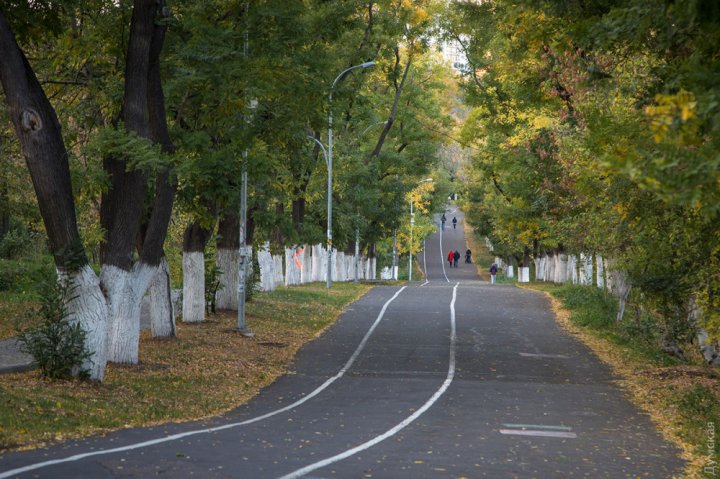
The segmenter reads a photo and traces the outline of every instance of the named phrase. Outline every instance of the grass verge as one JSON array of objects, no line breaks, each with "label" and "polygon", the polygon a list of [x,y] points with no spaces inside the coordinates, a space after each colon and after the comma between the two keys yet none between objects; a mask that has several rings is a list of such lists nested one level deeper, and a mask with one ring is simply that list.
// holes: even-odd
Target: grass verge
[{"label": "grass verge", "polygon": [[[617,382],[628,392],[633,402],[649,414],[663,436],[681,449],[683,458],[688,461],[684,478],[715,478],[720,468],[715,466],[720,455],[720,440],[716,440],[716,430],[720,423],[720,376],[717,371],[704,364],[698,354],[683,362],[662,353],[656,340],[651,334],[642,334],[632,320],[618,325],[615,320],[615,300],[600,289],[568,285],[560,286],[541,283],[532,283],[524,287],[544,291],[550,299],[558,321],[564,329],[581,340],[594,351],[599,358],[610,366],[616,376],[620,378]],[[685,351],[693,351],[692,345],[688,345]]]},{"label": "grass verge", "polygon": [[178,333],[175,339],[156,340],[143,331],[140,347],[140,364],[131,366],[108,365],[104,384],[42,380],[37,372],[0,375],[0,449],[37,447],[59,441],[123,428],[203,418],[226,412],[244,403],[284,373],[300,347],[317,336],[334,322],[344,307],[368,291],[372,286],[352,283],[335,283],[330,291],[323,284],[315,283],[291,288],[283,288],[271,293],[257,293],[248,307],[248,324],[255,334],[253,339],[244,338],[231,331],[236,322],[236,312],[222,312],[199,324],[178,324]]}]

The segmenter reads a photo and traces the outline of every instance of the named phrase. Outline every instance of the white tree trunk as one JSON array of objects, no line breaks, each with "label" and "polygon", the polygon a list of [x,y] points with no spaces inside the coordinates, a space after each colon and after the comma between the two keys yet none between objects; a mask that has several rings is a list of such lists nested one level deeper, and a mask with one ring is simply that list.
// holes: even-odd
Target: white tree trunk
[{"label": "white tree trunk", "polygon": [[280,255],[274,255],[273,260],[275,264],[274,270],[275,276],[274,281],[276,285],[282,284],[284,280],[283,261],[283,257]]},{"label": "white tree trunk", "polygon": [[260,269],[260,275],[261,279],[260,288],[263,291],[273,291],[275,288],[274,280],[275,276],[274,269],[275,264],[271,254],[267,249],[258,250],[258,262]]},{"label": "white tree trunk", "polygon": [[239,274],[239,250],[235,249],[217,249],[216,264],[222,273],[219,279],[220,282],[216,297],[216,306],[218,309],[238,311],[238,299],[237,290]]},{"label": "white tree trunk", "polygon": [[345,252],[338,252],[336,260],[337,278],[336,280],[339,282],[343,282],[347,281],[347,269],[345,257]]},{"label": "white tree trunk", "polygon": [[109,313],[108,332],[108,347],[107,360],[111,362],[133,364],[137,364],[139,356],[140,315],[142,299],[157,271],[158,267],[149,266],[142,263],[136,263],[130,271],[107,265],[102,267],[101,276],[101,282],[106,292]]},{"label": "white tree trunk", "polygon": [[355,281],[355,255],[350,254],[345,256],[345,270],[347,273],[347,281]]},{"label": "white tree trunk", "polygon": [[604,290],[605,284],[605,272],[604,263],[603,259],[601,255],[597,255],[597,276],[596,278],[598,287]]},{"label": "white tree trunk", "polygon": [[319,244],[312,246],[312,254],[311,259],[312,269],[312,281],[314,282],[323,281],[324,279],[323,275],[324,273],[322,257],[323,259],[323,250],[322,245]]},{"label": "white tree trunk", "polygon": [[573,284],[577,284],[578,281],[576,268],[577,262],[577,256],[573,255],[568,256],[567,271],[567,277],[569,281]]},{"label": "white tree trunk", "polygon": [[173,306],[169,268],[167,258],[163,257],[161,263],[149,288],[149,308],[151,331],[153,337],[173,337],[176,333],[175,312]]},{"label": "white tree trunk", "polygon": [[528,267],[520,267],[519,270],[519,282],[523,283],[527,283],[530,282],[530,268]]},{"label": "white tree trunk", "polygon": [[183,252],[183,309],[182,320],[187,323],[202,322],[205,318],[205,279],[204,256],[204,252]]},{"label": "white tree trunk", "polygon": [[68,282],[71,289],[71,298],[66,305],[67,311],[71,320],[80,324],[86,333],[86,349],[91,353],[91,357],[83,364],[83,368],[90,371],[90,378],[99,381],[103,381],[107,358],[107,345],[109,313],[107,303],[100,287],[100,280],[90,266],[86,265],[78,271],[73,273],[58,272],[58,280]]},{"label": "white tree trunk", "polygon": [[[298,260],[300,264],[300,273],[299,280],[300,284],[312,282],[313,269],[311,252],[312,248],[307,245],[303,245],[300,250],[298,254]],[[286,268],[290,267],[286,263]]]},{"label": "white tree trunk", "polygon": [[506,277],[509,278],[514,278],[514,269],[513,265],[507,265],[506,270]]}]

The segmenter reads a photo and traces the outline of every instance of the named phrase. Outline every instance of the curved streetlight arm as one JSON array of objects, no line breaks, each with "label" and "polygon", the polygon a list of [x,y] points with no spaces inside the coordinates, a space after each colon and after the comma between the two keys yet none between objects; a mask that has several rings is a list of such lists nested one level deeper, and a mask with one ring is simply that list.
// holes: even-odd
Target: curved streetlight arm
[{"label": "curved streetlight arm", "polygon": [[385,125],[389,122],[385,121],[381,121],[383,122],[378,122],[368,126],[360,135],[361,136],[362,136],[366,133],[372,128],[376,126],[383,125]]},{"label": "curved streetlight arm", "polygon": [[328,153],[324,145],[318,139],[313,136],[309,135],[307,135],[307,137],[315,142],[321,149],[322,153],[323,153],[326,164],[326,166],[329,165],[328,157]]},{"label": "curved streetlight arm", "polygon": [[375,65],[375,61],[369,61],[358,65],[352,66],[344,70],[336,77],[331,86],[329,91],[328,118],[328,142],[327,161],[328,181],[327,200],[328,198],[327,219],[327,252],[328,256],[326,286],[329,290],[332,285],[332,269],[331,265],[332,261],[332,181],[333,153],[333,126],[332,103],[332,96],[334,88],[338,82],[354,69],[371,67]]},{"label": "curved streetlight arm", "polygon": [[367,68],[376,65],[375,61],[367,62],[349,67],[342,71],[334,80],[330,89],[330,98],[332,98],[332,92],[338,82],[344,78],[348,73],[355,69],[362,68]]}]

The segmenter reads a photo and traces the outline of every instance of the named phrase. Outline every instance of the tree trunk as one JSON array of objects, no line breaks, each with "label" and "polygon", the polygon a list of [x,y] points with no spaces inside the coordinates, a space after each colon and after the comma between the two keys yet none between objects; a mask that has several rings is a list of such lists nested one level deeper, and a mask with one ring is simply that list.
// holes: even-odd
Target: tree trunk
[{"label": "tree trunk", "polygon": [[50,249],[58,270],[58,277],[69,279],[74,288],[74,297],[67,306],[68,313],[87,332],[86,345],[91,354],[88,364],[91,379],[103,380],[106,361],[107,308],[99,285],[98,278],[88,264],[77,226],[69,169],[67,151],[63,141],[57,116],[24,54],[20,49],[1,10],[0,12],[0,78],[14,128],[20,142],[32,180],[40,211],[48,237]]},{"label": "tree trunk", "polygon": [[[284,245],[284,237],[282,229],[279,224],[275,231],[274,238],[275,245],[279,248],[282,248]],[[275,207],[276,211],[275,215],[279,222],[282,222],[284,215],[284,205],[282,202],[278,202]]]},{"label": "tree trunk", "polygon": [[596,287],[598,286],[597,275],[598,277],[598,272],[597,257],[596,253],[592,253],[592,272],[591,285]]},{"label": "tree trunk", "polygon": [[227,214],[220,219],[218,230],[216,264],[220,271],[220,285],[217,294],[216,305],[218,309],[238,311],[238,300],[239,256],[239,219],[237,214]]},{"label": "tree trunk", "polygon": [[176,334],[176,327],[175,314],[172,297],[170,274],[167,258],[163,257],[159,267],[149,287],[150,303],[150,320],[152,336],[156,338],[161,337],[174,337]]},{"label": "tree trunk", "polygon": [[183,309],[182,320],[187,323],[204,321],[206,304],[205,297],[205,277],[204,250],[212,234],[212,229],[203,228],[198,222],[194,222],[185,229],[183,240]]},{"label": "tree trunk", "polygon": [[[174,192],[167,168],[157,176],[154,202],[145,233],[139,262],[133,264],[131,252],[135,241],[141,232],[141,223],[148,183],[147,175],[143,170],[127,170],[127,158],[106,157],[102,163],[110,179],[110,189],[102,195],[101,222],[106,232],[106,240],[101,249],[101,282],[107,294],[109,313],[108,344],[108,360],[123,363],[138,363],[141,301],[151,282],[158,273],[164,253],[162,248],[171,214]],[[141,137],[160,143],[164,152],[174,151],[167,130],[159,67],[159,59],[166,27],[156,24],[156,15],[169,16],[163,1],[149,0],[134,0],[126,64],[123,118],[125,128]],[[173,322],[169,316],[165,321]]]},{"label": "tree trunk", "polygon": [[[395,94],[393,104],[387,120],[383,129],[382,130],[375,147],[370,156],[365,160],[366,166],[373,157],[378,157],[380,154],[385,141],[394,123],[399,102],[412,62],[412,58],[408,58],[399,85],[395,79]],[[396,60],[395,67],[396,73],[399,72],[400,62],[400,52],[399,47],[395,47],[395,52]]]}]

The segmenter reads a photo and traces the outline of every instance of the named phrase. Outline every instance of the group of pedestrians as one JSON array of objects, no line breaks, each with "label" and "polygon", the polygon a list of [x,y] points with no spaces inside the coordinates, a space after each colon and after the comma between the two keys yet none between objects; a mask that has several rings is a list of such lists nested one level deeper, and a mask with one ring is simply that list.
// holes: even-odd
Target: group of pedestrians
[{"label": "group of pedestrians", "polygon": [[[448,253],[447,258],[450,267],[457,268],[459,260],[461,255],[460,255],[459,251],[455,250],[450,250]],[[471,264],[472,262],[471,256],[472,254],[470,249],[467,249],[465,255],[465,264]]]},{"label": "group of pedestrians", "polygon": [[[446,217],[444,213],[441,218],[441,227],[443,231],[446,221]],[[457,223],[458,221],[456,217],[453,217],[452,221],[453,227],[453,229],[456,229]]]}]

